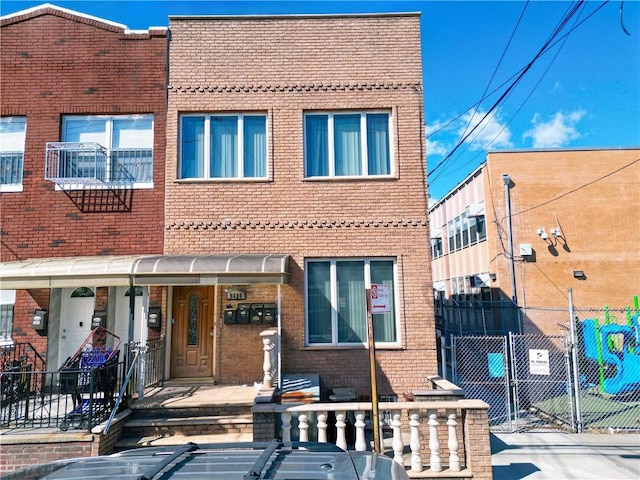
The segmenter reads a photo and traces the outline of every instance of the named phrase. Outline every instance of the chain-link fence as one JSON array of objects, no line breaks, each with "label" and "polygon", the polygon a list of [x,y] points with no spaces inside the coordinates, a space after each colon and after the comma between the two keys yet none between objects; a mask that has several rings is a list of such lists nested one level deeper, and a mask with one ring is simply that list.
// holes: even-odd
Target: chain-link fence
[{"label": "chain-link fence", "polygon": [[[640,313],[636,308],[610,309],[557,309],[529,307],[521,310],[519,315],[523,333],[505,333],[501,335],[471,334],[446,331],[443,337],[443,374],[464,389],[468,398],[479,398],[489,403],[490,424],[494,431],[513,431],[558,428],[580,431],[629,431],[640,430]],[[478,325],[478,308],[460,314],[460,319],[476,315],[476,320],[469,321],[469,325]],[[556,330],[558,335],[542,334]]]}]

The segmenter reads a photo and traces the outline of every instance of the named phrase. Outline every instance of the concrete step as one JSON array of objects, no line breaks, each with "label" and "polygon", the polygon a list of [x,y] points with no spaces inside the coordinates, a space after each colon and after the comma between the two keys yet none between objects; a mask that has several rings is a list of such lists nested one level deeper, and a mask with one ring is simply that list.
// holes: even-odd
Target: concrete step
[{"label": "concrete step", "polygon": [[251,414],[240,414],[236,415],[206,415],[169,417],[165,416],[149,417],[140,417],[134,415],[123,424],[123,436],[152,436],[163,435],[167,436],[180,435],[209,435],[229,433],[253,433],[253,418]]}]

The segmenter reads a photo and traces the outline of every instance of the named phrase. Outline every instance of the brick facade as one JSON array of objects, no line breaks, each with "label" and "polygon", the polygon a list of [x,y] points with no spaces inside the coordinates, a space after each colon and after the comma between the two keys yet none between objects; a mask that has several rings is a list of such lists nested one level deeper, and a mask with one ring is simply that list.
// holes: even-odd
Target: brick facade
[{"label": "brick facade", "polygon": [[[391,393],[426,385],[426,375],[437,372],[430,274],[425,175],[419,16],[410,14],[367,16],[223,18],[171,18],[170,69],[167,124],[167,165],[165,253],[284,253],[292,255],[290,283],[282,287],[282,373],[319,373],[326,387],[355,386],[361,393],[369,390],[368,352],[363,349],[323,349],[304,347],[304,259],[346,257],[394,257],[397,261],[400,296],[401,347],[378,351],[380,393]],[[395,178],[346,180],[304,180],[303,115],[308,110],[334,111],[384,109],[392,113]],[[179,114],[194,112],[257,112],[268,114],[268,179],[264,181],[178,181]],[[230,364],[241,358],[261,378],[261,361],[251,356],[260,351],[260,340],[250,326],[219,326],[222,357],[215,375],[222,382],[246,381]]]},{"label": "brick facade", "polygon": [[[162,252],[162,224],[164,200],[164,180],[167,40],[166,29],[151,30],[144,33],[128,33],[123,27],[56,8],[48,7],[28,10],[24,14],[5,17],[1,25],[2,42],[0,71],[2,87],[1,116],[26,116],[23,191],[0,194],[1,228],[0,260],[6,262],[38,258],[129,254]],[[91,115],[154,114],[154,188],[137,190],[79,190],[63,192],[55,189],[55,184],[45,179],[45,147],[47,142],[61,141],[63,115]],[[30,341],[41,353],[46,354],[46,337],[40,336],[31,329],[31,311],[35,308],[49,308],[49,290],[18,290],[14,318],[14,342]]]}]

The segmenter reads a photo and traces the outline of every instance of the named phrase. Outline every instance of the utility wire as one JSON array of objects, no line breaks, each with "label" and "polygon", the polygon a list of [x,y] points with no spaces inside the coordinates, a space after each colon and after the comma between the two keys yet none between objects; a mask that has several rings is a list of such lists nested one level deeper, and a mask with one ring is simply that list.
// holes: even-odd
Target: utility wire
[{"label": "utility wire", "polygon": [[[609,2],[609,0],[606,0],[602,3],[581,21],[573,26],[570,30],[563,35],[557,38],[555,42],[551,42],[567,24],[571,17],[573,17],[581,6],[583,6],[584,0],[579,0],[569,11],[554,31],[552,35],[531,62],[530,62],[495,89],[491,93],[480,100],[470,107],[464,112],[432,132],[426,137],[427,139],[446,128],[456,121],[473,108],[476,108],[482,101],[495,93],[515,77],[518,77],[511,84],[507,90],[468,134],[461,138],[451,151],[427,174],[428,177],[438,170],[442,165],[450,160],[453,155],[475,130],[510,93],[524,75],[531,67],[535,61],[560,42],[564,43],[569,35]],[[436,180],[442,173],[432,179],[432,182]],[[509,122],[513,121],[513,116]],[[491,141],[487,146],[491,145]],[[531,96],[532,92],[527,98]]]},{"label": "utility wire", "polygon": [[[562,43],[551,60],[539,79],[511,117],[494,137],[491,141],[484,145],[483,150],[480,151],[470,159],[451,172],[450,173],[457,172],[468,165],[484,153],[511,123],[529,100],[540,84],[556,60],[563,48],[569,36],[565,34],[559,41],[562,41]],[[447,170],[446,165],[441,172],[441,174]],[[471,142],[475,141],[480,132],[477,134]],[[578,26],[576,24],[569,33],[575,29]],[[439,174],[436,178],[440,176]]]},{"label": "utility wire", "polygon": [[502,102],[506,97],[516,86],[549,46],[551,42],[558,34],[568,21],[575,13],[578,6],[582,4],[584,0],[579,0],[570,11],[563,19],[535,56],[524,68],[516,78],[500,96],[498,99],[483,116],[477,124],[467,133],[460,138],[452,150],[437,164],[435,168],[428,172],[428,176],[432,174],[440,168],[444,163],[448,161],[464,142],[482,123]]}]

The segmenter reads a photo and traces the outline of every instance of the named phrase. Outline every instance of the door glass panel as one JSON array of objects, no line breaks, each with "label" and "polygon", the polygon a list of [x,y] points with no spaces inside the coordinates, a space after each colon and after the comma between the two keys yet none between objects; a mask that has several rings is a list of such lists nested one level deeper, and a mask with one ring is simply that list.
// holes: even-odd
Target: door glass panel
[{"label": "door glass panel", "polygon": [[189,304],[189,310],[188,333],[188,345],[192,346],[198,344],[198,328],[199,306],[199,301],[198,296],[194,294],[190,297]]}]

